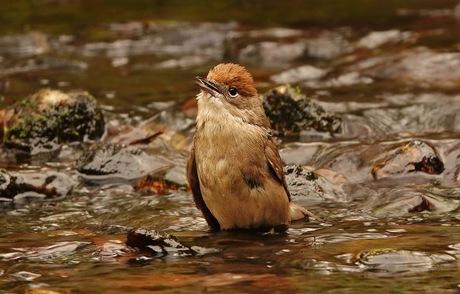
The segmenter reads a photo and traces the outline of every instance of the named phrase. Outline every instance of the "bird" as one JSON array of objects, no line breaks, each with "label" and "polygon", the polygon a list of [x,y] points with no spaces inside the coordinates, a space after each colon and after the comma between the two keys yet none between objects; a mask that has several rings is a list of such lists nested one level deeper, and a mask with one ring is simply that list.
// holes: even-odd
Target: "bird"
[{"label": "bird", "polygon": [[270,123],[265,113],[261,99],[254,85],[254,78],[243,66],[233,63],[220,63],[210,70],[206,78],[196,76],[196,83],[201,90],[197,96],[198,108],[192,147],[187,162],[187,179],[196,205],[212,230],[251,229],[266,229],[287,226],[290,221],[308,217],[310,212],[296,203],[292,202],[283,170],[283,163],[271,133]]}]

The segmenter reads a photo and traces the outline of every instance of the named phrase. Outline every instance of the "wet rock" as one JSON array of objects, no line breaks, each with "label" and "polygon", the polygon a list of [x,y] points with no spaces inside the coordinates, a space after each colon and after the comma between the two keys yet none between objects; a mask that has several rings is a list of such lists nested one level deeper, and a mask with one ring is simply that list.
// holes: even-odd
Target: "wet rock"
[{"label": "wet rock", "polygon": [[0,170],[0,201],[13,201],[18,203],[33,199],[47,199],[64,197],[71,192],[75,184],[75,183],[70,177],[65,174],[57,172],[32,173],[14,172],[8,172],[4,170]]},{"label": "wet rock", "polygon": [[415,172],[422,172],[433,175],[440,174],[444,171],[444,164],[434,149],[427,143],[420,141],[410,141],[401,145],[393,146],[384,151],[380,156],[375,159],[375,163],[371,172],[375,180],[387,177],[402,175]]},{"label": "wet rock", "polygon": [[161,131],[152,132],[143,128],[134,127],[130,126],[114,126],[108,125],[107,130],[108,141],[112,143],[130,145],[147,145],[159,137],[162,133]]},{"label": "wet rock", "polygon": [[3,123],[5,126],[3,130],[3,146],[9,149],[13,149],[24,156],[56,151],[65,143],[81,142],[98,139],[104,133],[104,118],[102,112],[94,98],[89,94],[85,92],[78,92],[64,93],[60,91],[48,89],[44,89],[21,101],[8,108],[3,111]]},{"label": "wet rock", "polygon": [[[160,136],[149,145],[150,150],[156,150],[159,152],[167,151],[169,154],[172,151],[181,151],[188,150],[192,137],[184,135],[193,129],[195,120],[186,114],[187,110],[184,112],[178,112],[167,110],[169,111],[163,111],[145,121],[141,122],[139,126],[148,130],[161,130],[162,134]],[[196,107],[196,99],[194,99],[194,107]]]},{"label": "wet rock", "polygon": [[366,203],[362,204],[365,206],[372,207],[373,214],[379,217],[394,217],[407,215],[413,213],[436,213],[438,214],[453,211],[459,207],[459,201],[454,199],[449,199],[428,190],[423,191],[413,190],[409,188],[398,188],[387,191],[377,198],[371,199]]},{"label": "wet rock", "polygon": [[363,251],[357,254],[355,262],[361,264],[362,270],[368,270],[374,272],[383,274],[392,277],[396,274],[411,273],[418,273],[431,270],[436,266],[443,263],[451,263],[456,261],[455,257],[447,254],[432,254],[421,252],[392,249],[380,249],[376,250],[371,250]]},{"label": "wet rock", "polygon": [[397,53],[374,57],[360,62],[353,68],[364,74],[375,78],[397,80],[398,82],[426,87],[457,87],[460,83],[460,53],[456,52],[438,52],[425,48],[411,49]]},{"label": "wet rock", "polygon": [[286,135],[312,129],[318,132],[325,132],[331,135],[336,134],[341,132],[341,120],[338,116],[326,112],[323,108],[289,85],[286,85],[275,88],[264,94],[263,101],[263,105],[272,127],[278,135]]},{"label": "wet rock", "polygon": [[311,143],[313,144],[305,143],[300,143],[294,142],[296,143],[290,143],[285,145],[280,151],[280,155],[284,163],[288,164],[303,165],[313,165],[312,159],[319,157],[317,156],[325,147],[319,144]]},{"label": "wet rock", "polygon": [[291,43],[282,43],[271,41],[267,41],[254,44],[250,44],[243,48],[239,53],[239,61],[257,64],[262,64],[269,67],[278,66],[291,62],[303,55],[306,49],[306,45],[304,41],[302,41]]},{"label": "wet rock", "polygon": [[120,144],[110,144],[98,144],[93,146],[78,159],[76,164],[76,168],[83,178],[90,181],[102,182],[115,180],[128,181],[139,179],[148,174],[157,175],[165,172],[173,166],[171,162],[160,156],[153,156],[134,146],[128,146]]},{"label": "wet rock", "polygon": [[176,165],[167,172],[165,176],[165,181],[166,181],[173,184],[178,186],[179,187],[187,187],[186,170],[185,166],[182,166]]},{"label": "wet rock", "polygon": [[155,65],[155,68],[160,69],[182,68],[187,68],[194,67],[202,65],[211,60],[211,58],[204,56],[198,56],[194,55],[196,56],[186,56],[175,59],[170,59],[160,62]]},{"label": "wet rock", "polygon": [[374,49],[381,46],[385,44],[392,44],[400,42],[404,42],[413,41],[414,37],[410,32],[402,32],[398,30],[394,29],[394,30],[383,31],[379,31],[371,32],[358,41],[357,46],[360,47],[370,49]]},{"label": "wet rock", "polygon": [[198,253],[191,248],[185,246],[178,242],[177,238],[167,233],[161,232],[154,230],[138,229],[136,230],[132,230],[128,233],[126,242],[128,246],[140,249],[140,250],[147,251],[154,255],[167,256],[165,255],[184,256],[195,255]]},{"label": "wet rock", "polygon": [[21,35],[6,36],[0,37],[0,55],[12,56],[23,57],[27,57],[44,54],[50,51],[50,45],[47,38],[43,33],[37,32],[32,32],[27,34]]},{"label": "wet rock", "polygon": [[284,171],[291,196],[291,199],[297,201],[302,200],[303,203],[307,203],[311,205],[313,203],[319,203],[323,201],[320,195],[321,190],[314,181],[317,179],[317,175],[312,171],[303,168],[299,165],[288,165],[284,167]]},{"label": "wet rock", "polygon": [[221,59],[224,53],[226,40],[228,39],[228,35],[235,27],[235,23],[203,23],[196,25],[192,25],[185,23],[171,23],[166,25],[160,24],[152,24],[150,29],[147,33],[134,39],[121,39],[110,42],[99,42],[86,44],[81,47],[75,47],[72,51],[88,56],[93,56],[102,55],[110,57],[126,57],[150,54],[158,56],[182,56],[191,55],[204,56],[215,59]]},{"label": "wet rock", "polygon": [[[379,154],[381,150],[372,146],[362,144],[346,142],[335,142],[331,143],[317,142],[315,143],[293,143],[289,144],[284,148],[280,150],[280,154],[284,162],[288,164],[300,164],[306,166],[315,166],[315,173],[326,171],[332,171],[343,177],[347,181],[351,183],[364,183],[373,179],[369,171],[370,167],[365,163],[369,162]],[[327,177],[333,182],[343,182],[328,175]]]},{"label": "wet rock", "polygon": [[358,85],[364,85],[373,83],[374,81],[373,79],[367,76],[364,76],[357,72],[347,72],[349,73],[344,73],[336,77],[322,81],[322,80],[316,81],[318,80],[307,80],[303,83],[306,87],[315,89],[326,88],[333,88],[348,87]]},{"label": "wet rock", "polygon": [[328,72],[328,70],[319,68],[313,66],[307,65],[302,66],[298,67],[279,73],[275,75],[271,76],[271,80],[277,83],[296,83],[301,81],[310,80],[317,80],[325,76]]},{"label": "wet rock", "polygon": [[[362,116],[347,114],[342,116],[343,120],[343,136],[354,137],[359,136],[369,138],[376,138],[387,139],[394,134],[400,134],[403,136],[410,134],[413,136],[422,135],[428,133],[457,132],[460,128],[458,123],[460,120],[458,99],[453,98],[444,100],[443,103],[439,103],[441,99],[446,98],[441,95],[432,94],[422,97],[414,96],[404,97],[400,95],[396,95],[388,99],[392,101],[400,101],[396,105],[404,104],[404,101],[412,97],[410,104],[406,106],[394,107],[395,106],[374,108],[362,111]],[[418,103],[417,99],[431,100],[430,102]]]},{"label": "wet rock", "polygon": [[321,203],[325,200],[332,200],[336,202],[348,202],[350,199],[343,189],[343,184],[348,183],[345,179],[336,173],[329,171],[319,171],[319,173],[313,171],[306,167],[291,164],[284,167],[284,171],[289,190],[293,201],[297,202],[303,206],[309,206]]},{"label": "wet rock", "polygon": [[26,247],[14,248],[14,251],[12,252],[0,254],[0,259],[7,260],[16,260],[27,259],[35,262],[46,263],[59,262],[68,263],[71,261],[75,261],[75,253],[79,250],[91,244],[89,242],[71,241],[65,241],[63,242],[57,242],[53,244],[48,246],[38,247]]},{"label": "wet rock", "polygon": [[332,59],[345,54],[352,52],[354,49],[350,42],[346,39],[344,34],[339,32],[324,32],[318,37],[313,39],[309,39],[306,43],[306,51],[308,55],[315,58],[326,59]]}]

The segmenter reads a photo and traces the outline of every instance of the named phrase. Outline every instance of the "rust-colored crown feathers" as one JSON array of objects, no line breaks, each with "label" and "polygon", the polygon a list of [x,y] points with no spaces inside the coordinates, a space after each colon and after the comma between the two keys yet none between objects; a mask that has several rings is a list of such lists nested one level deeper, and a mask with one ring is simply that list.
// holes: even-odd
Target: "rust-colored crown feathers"
[{"label": "rust-colored crown feathers", "polygon": [[224,84],[237,89],[238,93],[244,96],[253,96],[257,95],[257,91],[254,86],[254,81],[252,75],[242,66],[237,64],[229,63],[221,63],[216,66],[210,70],[207,76],[207,79],[215,82]]}]

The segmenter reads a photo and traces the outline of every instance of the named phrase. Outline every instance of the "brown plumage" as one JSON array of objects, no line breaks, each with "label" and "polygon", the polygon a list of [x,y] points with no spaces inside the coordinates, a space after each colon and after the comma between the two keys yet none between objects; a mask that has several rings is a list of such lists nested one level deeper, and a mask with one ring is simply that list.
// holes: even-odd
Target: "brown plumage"
[{"label": "brown plumage", "polygon": [[277,149],[270,135],[270,125],[265,113],[251,74],[243,67],[236,64],[228,63],[218,65],[211,70],[206,79],[197,77],[201,91],[198,95],[198,109],[194,142],[187,165],[187,177],[197,206],[202,212],[209,225],[214,229],[247,229],[266,228],[286,224],[292,219],[293,211],[298,217],[304,217],[303,213],[298,214],[300,206],[290,206],[290,196],[284,176],[282,162]]}]

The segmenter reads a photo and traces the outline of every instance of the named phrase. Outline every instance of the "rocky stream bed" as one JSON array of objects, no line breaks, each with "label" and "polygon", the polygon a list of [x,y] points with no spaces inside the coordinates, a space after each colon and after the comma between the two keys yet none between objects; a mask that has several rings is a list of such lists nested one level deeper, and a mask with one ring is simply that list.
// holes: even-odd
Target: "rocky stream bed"
[{"label": "rocky stream bed", "polygon": [[[430,2],[382,8],[382,22],[373,21],[365,13],[352,22],[344,11],[335,22],[321,19],[318,6],[312,7],[310,23],[295,13],[281,21],[254,23],[242,16],[240,21],[181,19],[158,20],[142,13],[140,9],[119,19],[81,20],[82,32],[50,22],[46,28],[45,12],[67,13],[76,4],[58,0],[60,7],[39,0],[43,15],[30,8],[7,7],[13,11],[28,11],[33,27],[19,30],[13,26],[0,28],[0,93],[2,130],[0,160],[0,293],[107,293],[155,291],[163,293],[215,292],[251,292],[290,293],[321,292],[354,293],[361,290],[378,293],[399,292],[455,293],[460,285],[460,224],[460,4],[453,1]],[[206,222],[195,206],[185,179],[185,164],[192,140],[196,110],[194,78],[223,60],[244,64],[254,76],[279,147],[293,199],[323,219],[292,223],[286,233],[209,232]],[[0,21],[8,15],[0,7]],[[83,8],[87,1],[77,1]]]}]

